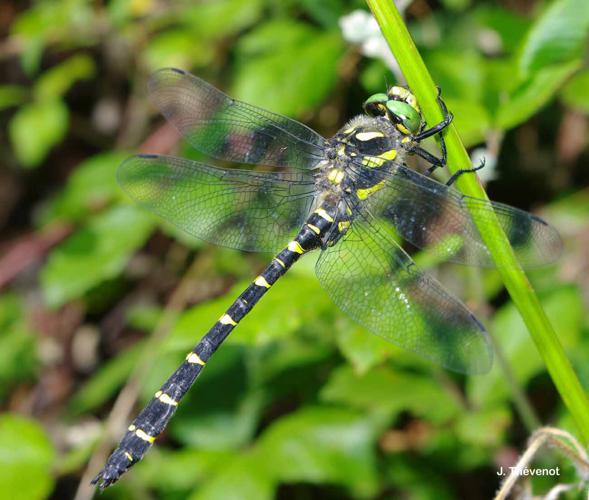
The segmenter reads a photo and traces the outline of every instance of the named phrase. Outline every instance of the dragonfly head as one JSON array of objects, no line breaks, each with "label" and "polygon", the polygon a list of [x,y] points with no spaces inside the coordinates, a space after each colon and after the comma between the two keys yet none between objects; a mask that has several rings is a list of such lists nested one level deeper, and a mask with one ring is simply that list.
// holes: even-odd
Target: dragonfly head
[{"label": "dragonfly head", "polygon": [[388,88],[387,93],[377,93],[368,98],[364,103],[363,107],[365,112],[371,116],[383,116],[390,120],[401,133],[405,135],[412,135],[418,133],[422,126],[423,121],[421,113],[415,97],[408,89],[398,86]]}]

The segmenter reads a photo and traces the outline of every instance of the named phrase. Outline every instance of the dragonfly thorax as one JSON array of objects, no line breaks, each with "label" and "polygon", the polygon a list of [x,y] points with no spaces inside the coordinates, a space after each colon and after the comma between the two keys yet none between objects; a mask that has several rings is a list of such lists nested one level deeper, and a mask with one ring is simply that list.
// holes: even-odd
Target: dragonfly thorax
[{"label": "dragonfly thorax", "polygon": [[317,185],[318,189],[324,196],[336,200],[345,199],[351,207],[355,205],[354,200],[359,201],[366,199],[371,193],[377,190],[386,172],[390,172],[403,158],[405,153],[402,142],[404,137],[394,126],[390,121],[380,117],[370,117],[362,115],[351,120],[329,141],[325,153],[325,158],[318,166]]}]

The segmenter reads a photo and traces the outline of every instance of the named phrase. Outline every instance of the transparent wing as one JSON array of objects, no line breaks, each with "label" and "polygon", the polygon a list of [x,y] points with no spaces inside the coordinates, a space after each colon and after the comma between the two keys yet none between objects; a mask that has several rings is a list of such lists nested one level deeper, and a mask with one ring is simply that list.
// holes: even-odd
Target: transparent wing
[{"label": "transparent wing", "polygon": [[483,242],[470,214],[471,209],[484,221],[490,221],[496,217],[507,236],[521,264],[528,268],[549,264],[558,258],[562,250],[562,241],[557,231],[540,218],[529,213],[507,205],[466,196],[454,188],[447,186],[400,165],[391,172],[383,176],[385,187],[370,197],[365,208],[372,216],[384,218],[392,223],[399,235],[417,247],[426,249],[449,261],[487,267],[496,266],[487,247]]},{"label": "transparent wing", "polygon": [[223,169],[184,159],[154,155],[138,155],[128,159],[118,169],[117,175],[119,183],[128,194],[140,204],[191,235],[218,245],[250,251],[275,251],[283,247],[290,235],[301,226],[313,205],[314,185],[306,174],[286,172],[259,172]]},{"label": "transparent wing", "polygon": [[334,302],[354,319],[371,331],[387,340],[449,369],[469,374],[484,373],[489,370],[492,363],[492,349],[485,329],[460,301],[444,289],[436,280],[419,270],[407,254],[397,245],[383,221],[371,221],[369,225],[362,216],[354,220],[350,229],[338,243],[323,250],[316,265],[316,272],[321,283]]},{"label": "transparent wing", "polygon": [[325,141],[323,137],[304,125],[288,118],[233,99],[206,82],[179,69],[167,68],[155,72],[150,79],[149,86],[150,96],[162,113],[181,133],[193,147],[215,158],[235,162],[307,169],[313,168],[321,159]]}]

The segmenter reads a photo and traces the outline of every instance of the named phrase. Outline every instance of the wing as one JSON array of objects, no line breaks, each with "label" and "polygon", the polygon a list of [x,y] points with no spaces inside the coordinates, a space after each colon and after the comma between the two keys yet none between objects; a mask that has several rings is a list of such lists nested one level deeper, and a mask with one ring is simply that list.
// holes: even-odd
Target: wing
[{"label": "wing", "polygon": [[313,204],[314,184],[305,173],[275,172],[260,172],[230,169],[223,169],[184,159],[154,155],[138,155],[128,159],[118,168],[117,177],[120,184],[129,195],[140,204],[191,235],[218,245],[250,251],[275,251],[283,247],[291,234],[301,227]]},{"label": "wing", "polygon": [[484,328],[466,307],[435,280],[418,269],[411,259],[396,243],[383,221],[374,220],[369,223],[361,216],[354,220],[350,229],[338,243],[323,250],[316,265],[316,272],[321,283],[334,302],[354,319],[374,333],[403,348],[416,353],[451,370],[470,374],[483,373],[489,370],[492,363],[492,352],[490,342]]},{"label": "wing", "polygon": [[381,217],[391,222],[402,237],[417,247],[425,249],[449,261],[494,268],[495,264],[470,215],[472,209],[482,221],[491,221],[495,216],[507,236],[521,264],[527,268],[549,264],[558,258],[562,250],[562,241],[557,231],[542,219],[529,213],[507,205],[466,196],[454,188],[447,186],[400,165],[383,177],[385,187],[369,198],[365,208],[375,217]]},{"label": "wing", "polygon": [[167,68],[156,72],[151,76],[149,84],[150,96],[165,117],[174,125],[193,147],[215,158],[240,163],[261,164],[279,167],[292,167],[300,169],[311,169],[321,160],[325,139],[304,125],[288,118],[233,99],[206,82],[179,69]]}]

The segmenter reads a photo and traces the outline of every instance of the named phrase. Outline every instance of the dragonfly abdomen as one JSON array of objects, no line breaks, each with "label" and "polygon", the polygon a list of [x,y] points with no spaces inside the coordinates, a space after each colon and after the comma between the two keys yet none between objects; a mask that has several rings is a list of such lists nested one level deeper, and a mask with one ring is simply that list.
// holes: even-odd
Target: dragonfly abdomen
[{"label": "dragonfly abdomen", "polygon": [[237,325],[252,309],[277,280],[305,253],[321,246],[324,238],[335,221],[335,215],[331,206],[324,205],[311,214],[297,235],[282,251],[278,253],[266,268],[240,295],[187,356],[185,360],[160,388],[148,404],[131,424],[116,450],[112,453],[103,469],[93,480],[93,484],[99,483],[102,490],[117,481],[124,472],[143,457],[158,436],[163,431],[175,412],[180,401],[193,384],[210,358]]}]

